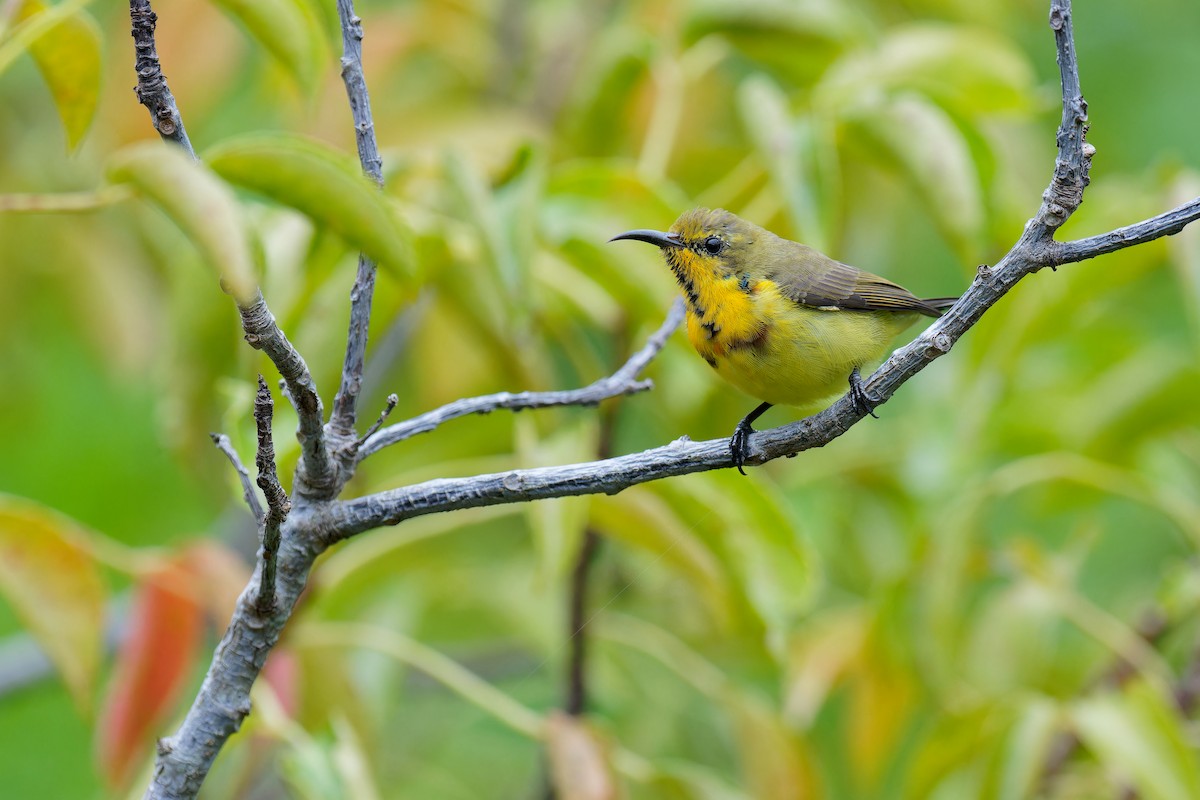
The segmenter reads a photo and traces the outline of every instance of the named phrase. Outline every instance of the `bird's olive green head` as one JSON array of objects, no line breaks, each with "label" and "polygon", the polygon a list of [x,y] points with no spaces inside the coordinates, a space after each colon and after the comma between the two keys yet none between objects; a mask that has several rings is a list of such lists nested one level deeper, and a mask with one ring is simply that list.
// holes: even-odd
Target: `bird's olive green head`
[{"label": "bird's olive green head", "polygon": [[777,237],[723,209],[698,208],[682,214],[666,232],[642,229],[622,233],[611,240],[630,239],[655,244],[661,248],[668,264],[683,287],[703,281],[745,275],[755,279],[765,265],[767,249]]}]

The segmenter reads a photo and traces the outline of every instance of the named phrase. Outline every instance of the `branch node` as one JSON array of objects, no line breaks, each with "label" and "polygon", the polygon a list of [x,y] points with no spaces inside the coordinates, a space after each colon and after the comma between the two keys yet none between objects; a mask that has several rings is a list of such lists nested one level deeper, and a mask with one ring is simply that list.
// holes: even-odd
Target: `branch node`
[{"label": "branch node", "polygon": [[369,437],[375,434],[383,424],[395,408],[398,403],[398,395],[393,393],[388,395],[384,409],[381,412],[377,419],[359,439],[353,443],[352,451],[356,454]]}]

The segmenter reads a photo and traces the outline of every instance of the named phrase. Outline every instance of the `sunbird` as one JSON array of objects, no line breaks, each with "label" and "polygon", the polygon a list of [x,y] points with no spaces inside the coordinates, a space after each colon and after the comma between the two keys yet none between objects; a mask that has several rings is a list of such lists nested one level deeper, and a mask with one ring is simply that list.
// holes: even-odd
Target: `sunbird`
[{"label": "sunbird", "polygon": [[812,247],[782,238],[723,209],[696,208],[681,215],[666,232],[647,229],[630,230],[609,240],[638,240],[659,246],[686,299],[688,338],[698,353],[721,377],[762,402],[738,423],[730,440],[732,460],[743,476],[753,422],[772,406],[778,404],[813,408],[840,395],[847,381],[856,405],[870,415],[881,401],[864,390],[859,369],[882,360],[892,339],[922,315],[937,318],[958,299],[954,297],[920,299],[896,283],[829,258]]}]

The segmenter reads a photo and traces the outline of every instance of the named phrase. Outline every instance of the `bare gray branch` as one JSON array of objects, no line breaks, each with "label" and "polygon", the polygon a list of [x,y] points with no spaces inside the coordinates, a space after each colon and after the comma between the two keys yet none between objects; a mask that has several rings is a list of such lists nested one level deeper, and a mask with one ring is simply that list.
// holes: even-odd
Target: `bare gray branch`
[{"label": "bare gray branch", "polygon": [[445,422],[474,414],[484,414],[503,409],[515,411],[561,406],[588,406],[616,396],[632,394],[650,389],[653,384],[648,380],[637,381],[636,377],[661,350],[669,337],[682,323],[684,316],[684,306],[681,298],[673,304],[663,324],[648,340],[645,346],[629,358],[623,366],[614,373],[580,389],[560,391],[510,393],[504,392],[458,400],[409,420],[391,425],[368,437],[359,452],[359,461],[387,446],[435,429]]},{"label": "bare gray branch", "polygon": [[254,348],[265,352],[279,371],[287,387],[288,394],[299,415],[298,439],[301,445],[302,462],[294,492],[318,498],[329,497],[336,487],[336,469],[325,445],[322,403],[306,363],[277,324],[261,294],[257,293],[253,301],[239,308],[246,341]]},{"label": "bare gray branch", "polygon": [[[348,337],[340,387],[335,397],[330,422],[330,434],[342,440],[353,441],[356,420],[357,402],[361,390],[377,264],[364,254],[360,254],[355,281],[351,291],[351,306]],[[354,11],[352,0],[338,0],[337,4],[343,37],[342,73],[356,132],[357,147],[363,172],[379,186],[383,186],[382,163],[379,155],[369,97],[362,67],[362,23]],[[353,453],[346,453],[345,467],[352,471],[354,464]]]},{"label": "bare gray branch", "polygon": [[1178,233],[1189,224],[1200,218],[1200,197],[1187,203],[1149,219],[1102,234],[1056,245],[1051,251],[1053,266],[1081,261]]}]

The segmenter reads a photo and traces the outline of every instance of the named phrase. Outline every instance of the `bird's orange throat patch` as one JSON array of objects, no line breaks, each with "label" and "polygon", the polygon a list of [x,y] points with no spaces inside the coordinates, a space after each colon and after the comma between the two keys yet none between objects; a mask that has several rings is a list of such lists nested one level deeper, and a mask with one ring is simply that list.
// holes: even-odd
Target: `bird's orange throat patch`
[{"label": "bird's orange throat patch", "polygon": [[769,321],[760,315],[757,301],[764,281],[751,282],[747,275],[723,271],[714,261],[686,248],[664,250],[668,265],[676,277],[687,303],[688,327],[689,338],[697,351],[711,363],[713,358],[724,356],[728,349],[749,346],[761,341],[769,327]]}]

